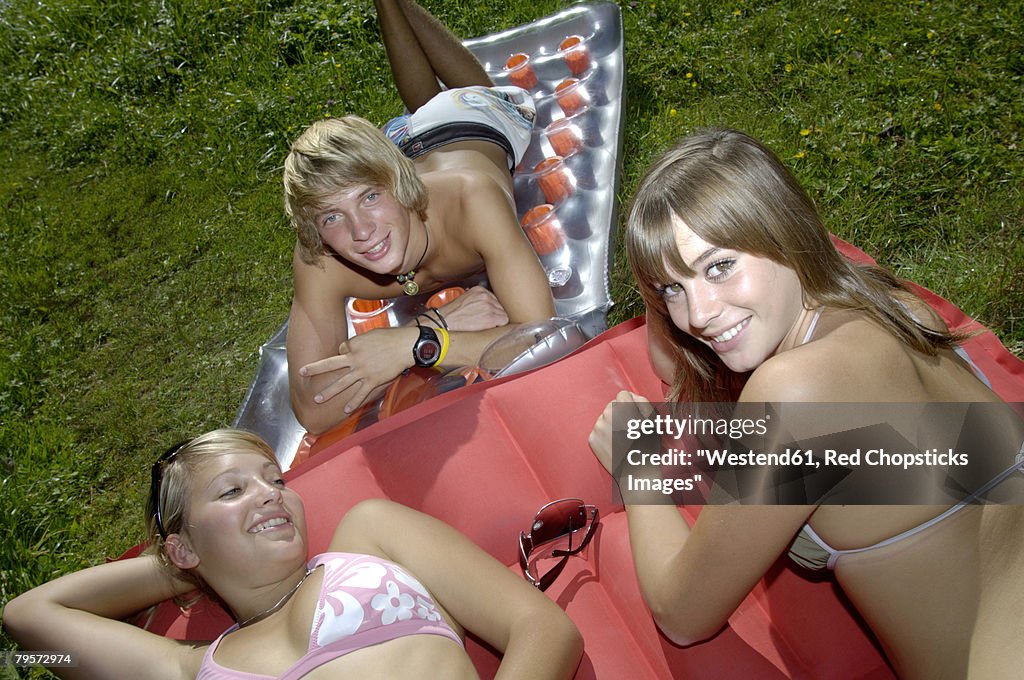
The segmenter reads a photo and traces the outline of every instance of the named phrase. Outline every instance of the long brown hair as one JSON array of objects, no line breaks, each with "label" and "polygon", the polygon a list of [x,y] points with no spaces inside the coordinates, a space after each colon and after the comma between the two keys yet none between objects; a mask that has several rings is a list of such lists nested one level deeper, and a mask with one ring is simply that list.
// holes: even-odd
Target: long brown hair
[{"label": "long brown hair", "polygon": [[916,321],[896,294],[907,290],[900,281],[879,267],[853,264],[836,250],[811,199],[778,157],[759,141],[737,130],[717,128],[698,132],[681,140],[652,164],[641,181],[633,201],[624,238],[629,260],[654,327],[670,338],[677,370],[671,394],[672,400],[707,401],[736,398],[745,377],[733,374],[710,349],[673,325],[659,287],[672,279],[671,270],[687,276],[694,274],[682,260],[674,238],[673,217],[681,220],[699,237],[714,246],[738,250],[767,258],[796,272],[805,300],[828,307],[861,311],[910,347],[929,356],[954,345],[959,338],[947,332],[937,332]]}]

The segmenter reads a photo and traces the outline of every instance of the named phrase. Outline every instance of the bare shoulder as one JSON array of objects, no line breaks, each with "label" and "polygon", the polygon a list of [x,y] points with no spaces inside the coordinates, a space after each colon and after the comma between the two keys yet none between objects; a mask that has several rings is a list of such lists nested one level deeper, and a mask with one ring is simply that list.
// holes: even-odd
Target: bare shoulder
[{"label": "bare shoulder", "polygon": [[812,342],[778,354],[770,358],[753,372],[743,390],[740,400],[751,401],[805,402],[843,402],[879,399],[883,395],[893,396],[893,386],[912,379],[914,368],[904,345],[884,329],[865,319],[855,319],[842,323]]},{"label": "bare shoulder", "polygon": [[740,401],[767,402],[814,402],[833,401],[833,382],[824,378],[828,375],[828,353],[818,346],[812,352],[809,345],[775,355],[767,360],[753,372],[744,387],[740,397]]},{"label": "bare shoulder", "polygon": [[511,206],[511,199],[508,193],[512,182],[501,183],[492,173],[474,167],[461,167],[444,169],[422,174],[421,177],[426,185],[432,201],[436,197],[442,201],[456,203],[461,207],[472,209],[482,202],[499,200]]},{"label": "bare shoulder", "polygon": [[909,310],[914,319],[931,330],[941,332],[948,331],[948,327],[943,319],[932,307],[919,297],[910,293],[899,294],[899,299]]},{"label": "bare shoulder", "polygon": [[367,279],[348,266],[327,255],[322,255],[313,262],[304,262],[296,246],[292,261],[294,294],[296,300],[314,304],[320,301],[330,301],[332,306],[345,296],[353,295],[359,297],[360,293],[375,292],[360,289],[371,285]]},{"label": "bare shoulder", "polygon": [[504,186],[488,173],[472,168],[461,168],[435,172],[424,178],[430,193],[430,210],[432,218],[439,218],[446,226],[445,231],[456,232],[460,239],[478,251],[488,250],[501,241],[500,235],[511,236],[520,231],[510,187]]},{"label": "bare shoulder", "polygon": [[376,536],[381,526],[393,526],[397,519],[396,515],[403,511],[403,506],[386,499],[370,499],[359,502],[347,511],[340,521],[331,540],[330,549],[335,551],[381,555],[381,550]]},{"label": "bare shoulder", "polygon": [[311,263],[303,259],[299,246],[296,244],[293,254],[292,262],[293,276],[297,284],[314,284],[335,278],[328,266],[331,259],[324,255],[316,257]]},{"label": "bare shoulder", "polygon": [[471,169],[462,169],[450,173],[452,185],[455,189],[462,208],[467,212],[476,213],[495,209],[498,205],[512,207],[511,198],[507,192],[507,188],[500,183],[489,173]]}]

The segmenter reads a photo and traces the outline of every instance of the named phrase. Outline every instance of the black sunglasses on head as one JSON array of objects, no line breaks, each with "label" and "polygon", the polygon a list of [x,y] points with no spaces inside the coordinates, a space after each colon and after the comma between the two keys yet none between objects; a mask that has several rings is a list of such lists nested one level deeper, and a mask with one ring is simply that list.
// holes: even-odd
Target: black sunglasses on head
[{"label": "black sunglasses on head", "polygon": [[[582,551],[591,540],[598,522],[599,514],[596,506],[585,504],[581,499],[563,499],[549,502],[537,512],[528,532],[520,532],[520,564],[524,575],[529,582],[543,591],[551,585],[566,565],[569,557]],[[541,576],[535,576],[530,567],[529,559],[534,550],[540,546],[564,537],[568,537],[568,549],[552,549],[551,556],[563,558]],[[573,536],[585,527],[586,531],[578,545],[573,548]]]},{"label": "black sunglasses on head", "polygon": [[150,495],[156,527],[161,538],[166,539],[168,535],[163,525],[160,507],[160,493],[164,466],[173,460],[180,450],[193,440],[189,439],[177,443],[166,450],[153,464],[151,468],[151,484]]}]

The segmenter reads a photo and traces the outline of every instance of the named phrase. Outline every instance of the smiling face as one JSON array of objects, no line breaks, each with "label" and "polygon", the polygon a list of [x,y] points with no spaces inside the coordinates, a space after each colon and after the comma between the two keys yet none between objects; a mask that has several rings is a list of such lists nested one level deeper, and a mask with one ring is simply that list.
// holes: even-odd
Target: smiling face
[{"label": "smiling face", "polygon": [[323,208],[355,187],[383,187],[392,198],[421,220],[427,220],[428,192],[417,173],[415,165],[373,124],[355,115],[316,121],[294,142],[286,160],[284,170],[285,210],[298,236],[300,256],[310,265],[326,254],[321,234]]},{"label": "smiling face", "polygon": [[362,184],[337,193],[329,199],[317,219],[319,233],[324,244],[348,262],[378,274],[395,275],[403,273],[415,264],[415,259],[410,257],[408,250],[412,216],[391,194],[381,187]]},{"label": "smiling face", "polygon": [[730,370],[740,373],[751,371],[782,349],[796,344],[795,336],[805,314],[801,285],[794,271],[769,259],[740,251],[714,246],[698,236],[677,216],[673,221],[675,242],[682,260],[692,271],[692,275],[677,273],[674,279],[658,286],[674,325],[711,349]]},{"label": "smiling face", "polygon": [[[741,131],[709,128],[682,139],[653,163],[637,188],[624,236],[627,255],[655,328],[666,332],[677,370],[672,384],[672,399],[711,401],[738,396],[744,373],[803,339],[793,329],[807,331],[811,315],[801,305],[813,308],[844,299],[855,305],[845,290],[851,278],[849,268],[832,243],[812,201],[780,159],[765,145]],[[715,244],[720,248],[707,262],[696,260]],[[668,291],[687,295],[669,300],[663,292],[668,283],[678,284]],[[726,261],[709,271],[708,267],[721,259]]]},{"label": "smiling face", "polygon": [[305,560],[307,551],[304,507],[298,494],[286,487],[277,464],[258,453],[241,450],[207,457],[197,469],[191,485],[182,534],[198,558],[197,573],[213,585],[220,573],[243,574],[254,565],[281,561],[286,564]]}]

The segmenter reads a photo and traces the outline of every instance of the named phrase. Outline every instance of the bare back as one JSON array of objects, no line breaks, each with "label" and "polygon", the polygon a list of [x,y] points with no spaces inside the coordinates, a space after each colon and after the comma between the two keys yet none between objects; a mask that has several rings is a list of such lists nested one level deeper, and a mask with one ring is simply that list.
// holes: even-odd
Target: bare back
[{"label": "bare back", "polygon": [[507,154],[501,147],[486,141],[462,141],[443,146],[414,160],[414,164],[421,175],[441,171],[461,171],[478,172],[487,176],[504,189],[514,207],[512,176],[508,168]]},{"label": "bare back", "polygon": [[[902,678],[1015,677],[1024,666],[1024,628],[1020,616],[1024,604],[1024,505],[972,505],[902,541],[861,553],[840,556],[834,571],[838,581],[879,638]],[[788,375],[790,380],[822,382],[820,376],[829,375],[828,384],[815,389],[813,401],[902,402],[1000,402],[954,351],[941,351],[937,357],[927,357],[905,346],[877,325],[854,312],[834,311],[823,316],[814,340],[766,362],[768,375]],[[918,526],[942,513],[949,506],[859,506],[821,505],[806,521],[829,546],[841,550],[870,546]],[[942,321],[919,301],[913,302],[913,314],[936,328]],[[1005,481],[1005,491],[1024,498],[1024,475],[1016,474]]]}]

